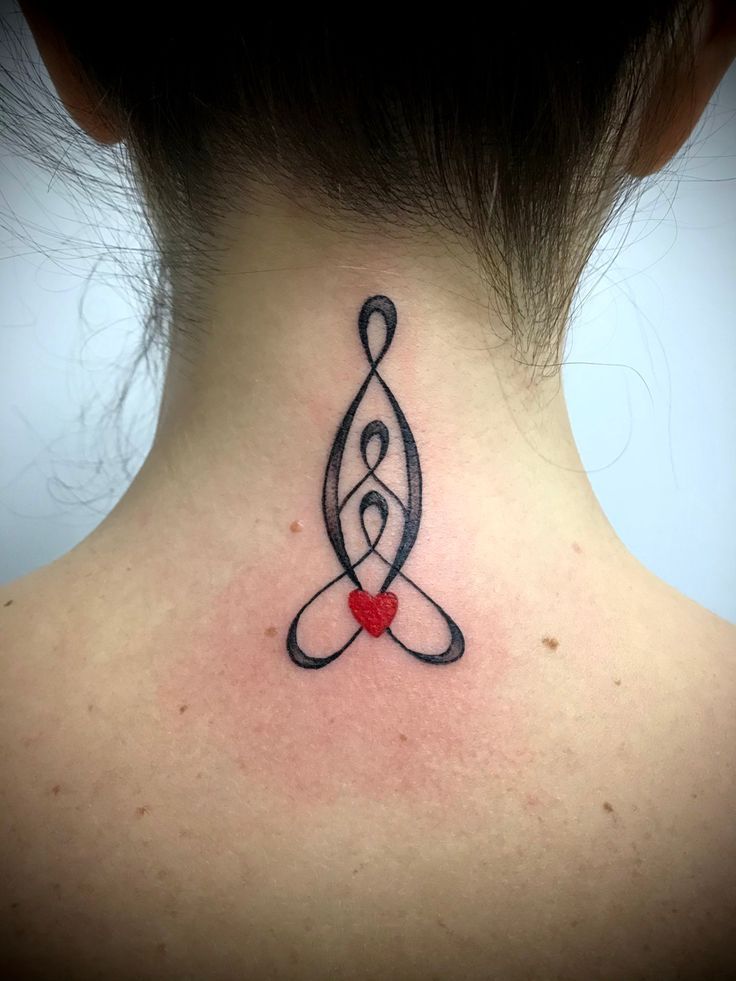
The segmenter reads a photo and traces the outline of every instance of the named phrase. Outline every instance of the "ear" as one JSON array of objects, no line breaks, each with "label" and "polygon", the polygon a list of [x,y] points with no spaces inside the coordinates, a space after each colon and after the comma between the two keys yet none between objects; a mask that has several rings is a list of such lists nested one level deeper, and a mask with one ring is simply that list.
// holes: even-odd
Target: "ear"
[{"label": "ear", "polygon": [[659,170],[675,155],[692,133],[718,85],[736,56],[736,6],[732,0],[710,0],[705,5],[704,15],[695,44],[694,61],[682,66],[682,71],[674,77],[670,73],[660,79],[648,107],[644,112],[640,131],[639,146],[629,170],[633,177],[644,177]]},{"label": "ear", "polygon": [[20,6],[30,28],[37,46],[59,98],[73,120],[95,141],[102,144],[110,145],[122,141],[123,135],[121,127],[117,125],[101,110],[102,100],[100,93],[85,76],[80,66],[57,29],[31,0],[20,0]]}]

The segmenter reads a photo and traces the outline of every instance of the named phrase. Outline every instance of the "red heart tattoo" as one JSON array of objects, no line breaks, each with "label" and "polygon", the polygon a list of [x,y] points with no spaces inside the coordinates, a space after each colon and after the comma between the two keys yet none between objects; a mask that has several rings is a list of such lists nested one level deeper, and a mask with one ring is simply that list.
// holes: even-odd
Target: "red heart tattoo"
[{"label": "red heart tattoo", "polygon": [[351,612],[357,622],[374,637],[380,636],[393,620],[398,609],[398,597],[392,592],[379,593],[376,597],[360,589],[355,589],[348,595],[348,604]]}]

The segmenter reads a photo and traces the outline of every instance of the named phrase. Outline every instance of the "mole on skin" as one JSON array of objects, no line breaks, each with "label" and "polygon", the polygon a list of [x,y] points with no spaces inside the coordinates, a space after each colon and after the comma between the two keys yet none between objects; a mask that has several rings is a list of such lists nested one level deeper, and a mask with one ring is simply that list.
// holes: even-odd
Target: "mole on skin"
[{"label": "mole on skin", "polygon": [[270,637],[275,637],[277,633],[277,629],[273,626],[269,626],[265,631],[265,636]]},{"label": "mole on skin", "polygon": [[296,533],[303,531],[303,523],[299,520],[294,520],[290,525],[291,532]]},{"label": "mole on skin", "polygon": [[542,642],[544,646],[553,651],[557,649],[559,645],[559,642],[556,638],[548,636],[542,637]]}]

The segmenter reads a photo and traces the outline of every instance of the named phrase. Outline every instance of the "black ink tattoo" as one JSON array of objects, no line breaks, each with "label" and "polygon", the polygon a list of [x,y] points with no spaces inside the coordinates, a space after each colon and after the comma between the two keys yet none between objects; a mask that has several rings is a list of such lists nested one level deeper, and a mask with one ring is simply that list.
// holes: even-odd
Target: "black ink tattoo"
[{"label": "black ink tattoo", "polygon": [[[397,325],[397,314],[393,301],[380,295],[367,299],[361,308],[358,320],[359,337],[369,365],[369,371],[339,426],[328,459],[323,486],[322,509],[328,537],[343,571],[314,594],[297,613],[289,628],[286,645],[289,656],[298,665],[305,668],[321,668],[333,661],[349,648],[364,629],[375,638],[385,633],[403,650],[426,663],[447,664],[460,658],[464,651],[464,637],[456,622],[426,593],[401,571],[417,538],[421,518],[422,476],[416,443],[405,416],[392,392],[377,369],[391,345]],[[298,637],[301,616],[328,590],[345,578],[354,587],[346,597],[349,610],[359,626],[340,647],[324,656],[310,655],[300,645]],[[447,627],[449,638],[446,648],[438,653],[417,650],[402,641],[390,626],[399,608],[399,596],[387,589],[397,578],[416,591],[434,608]],[[372,383],[377,385],[390,406],[389,423],[395,421],[402,445],[401,460],[403,491],[397,494],[376,472],[387,456],[391,442],[389,425],[380,419],[372,419],[363,426],[358,442],[352,434],[355,418]],[[341,497],[340,484],[346,448],[352,439],[365,467],[365,474]],[[360,530],[365,543],[355,561],[351,557],[343,522],[346,505],[356,503]],[[371,594],[364,589],[357,569],[375,558],[387,569],[377,593]],[[398,543],[392,559],[388,559],[378,548],[389,523],[392,507],[399,524]],[[373,356],[368,335],[369,322],[373,314],[381,315],[385,329],[385,340],[377,354]],[[366,514],[372,510],[378,518],[378,530],[371,533],[366,523]]]}]

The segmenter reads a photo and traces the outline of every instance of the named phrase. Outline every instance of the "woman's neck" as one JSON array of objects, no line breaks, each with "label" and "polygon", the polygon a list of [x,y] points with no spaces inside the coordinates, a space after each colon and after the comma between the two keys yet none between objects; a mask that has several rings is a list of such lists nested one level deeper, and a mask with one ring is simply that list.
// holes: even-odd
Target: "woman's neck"
[{"label": "woman's neck", "polygon": [[[594,536],[616,540],[590,489],[571,434],[558,373],[549,378],[520,364],[469,252],[452,249],[440,238],[339,232],[300,211],[266,206],[229,229],[219,274],[210,280],[206,322],[172,357],[157,436],[148,462],[110,520],[137,513],[155,514],[158,524],[184,514],[206,539],[206,529],[242,549],[253,540],[254,527],[322,524],[320,505],[325,464],[338,426],[371,368],[359,336],[358,315],[367,297],[387,296],[396,308],[396,330],[379,370],[410,424],[420,457],[425,490],[425,513],[430,507],[436,533],[476,535],[514,547],[545,541],[555,547]],[[370,327],[374,353],[384,341],[381,324]]]}]

